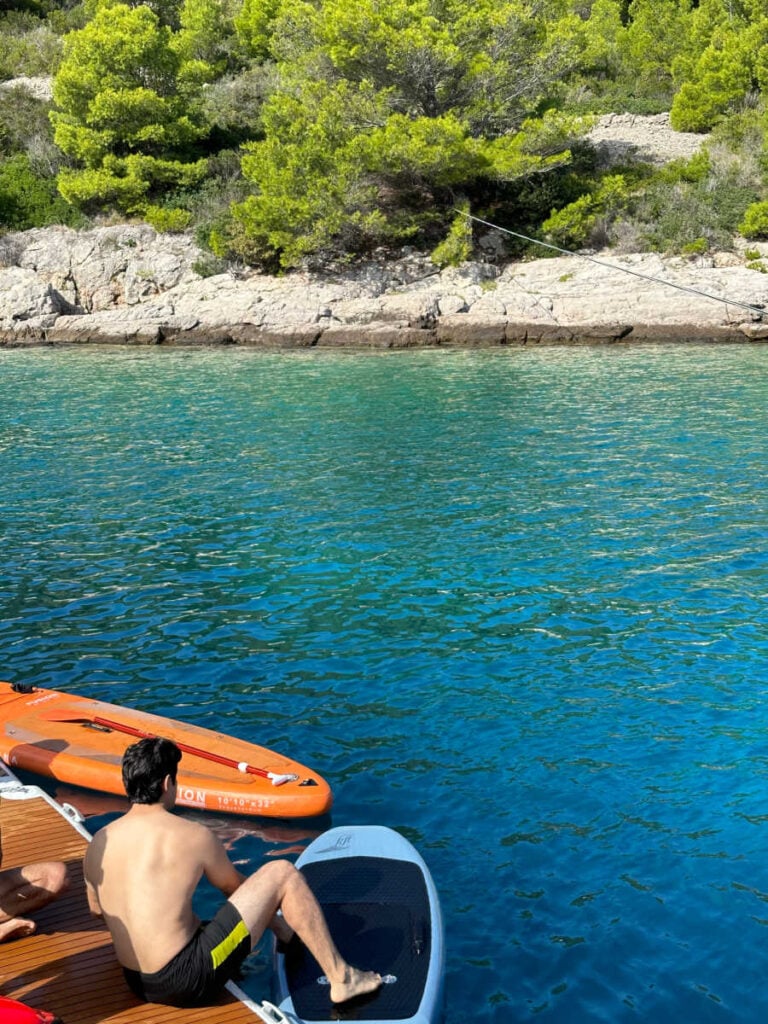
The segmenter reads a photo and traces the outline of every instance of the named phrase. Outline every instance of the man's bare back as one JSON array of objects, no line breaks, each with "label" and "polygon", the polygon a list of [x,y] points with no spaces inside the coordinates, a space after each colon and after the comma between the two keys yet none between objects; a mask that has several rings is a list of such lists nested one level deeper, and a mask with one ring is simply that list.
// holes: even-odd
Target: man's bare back
[{"label": "man's bare back", "polygon": [[158,971],[190,940],[200,923],[192,909],[192,896],[203,874],[228,896],[244,881],[213,834],[203,825],[170,814],[159,804],[133,806],[127,814],[109,824],[94,837],[85,857],[85,873],[92,909],[99,908],[111,932],[118,960],[125,967],[147,973]]}]

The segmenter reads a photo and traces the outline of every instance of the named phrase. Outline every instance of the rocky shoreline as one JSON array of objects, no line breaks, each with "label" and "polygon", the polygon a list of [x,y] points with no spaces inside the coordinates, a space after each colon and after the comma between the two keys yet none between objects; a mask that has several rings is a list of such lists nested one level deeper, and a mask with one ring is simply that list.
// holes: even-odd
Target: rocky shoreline
[{"label": "rocky shoreline", "polygon": [[[385,256],[316,273],[301,270],[276,278],[243,268],[209,276],[213,260],[184,235],[158,235],[149,225],[117,225],[77,232],[67,228],[37,229],[0,237],[0,346],[109,344],[160,345],[228,344],[268,348],[386,348],[599,344],[671,341],[756,342],[768,338],[768,272],[768,245],[750,245],[760,258],[739,251],[693,258],[665,258],[656,254],[590,254],[590,258],[561,256],[502,266],[493,261],[501,237],[491,230],[479,242],[488,260],[442,271],[417,252],[403,252],[397,261]],[[607,114],[598,120],[588,137],[606,166],[639,159],[661,165],[694,155],[707,137],[672,131],[668,115]],[[21,87],[41,99],[50,99],[50,78],[1,82],[0,88]]]},{"label": "rocky shoreline", "polygon": [[[500,238],[492,229],[479,242],[488,260],[441,271],[425,256],[405,250],[396,261],[386,256],[316,272],[298,271],[277,278],[239,267],[211,276],[212,259],[184,235],[159,235],[147,224],[117,225],[77,232],[67,228],[38,229],[0,237],[0,346],[111,344],[134,345],[236,345],[268,348],[383,349],[637,343],[651,341],[760,342],[768,338],[768,287],[768,245],[752,244],[749,259],[743,251],[688,258],[665,258],[657,254],[564,256],[503,265],[493,262]],[[671,131],[668,115],[608,114],[598,120],[589,137],[604,164],[639,159],[660,164],[689,157],[705,143],[705,137]],[[50,79],[4,82],[46,97],[50,92]]]},{"label": "rocky shoreline", "polygon": [[121,225],[78,232],[65,228],[39,229],[0,237],[0,346],[111,344],[134,345],[236,345],[269,348],[383,349],[541,345],[607,344],[666,341],[751,342],[767,340],[768,275],[747,266],[743,253],[691,258],[664,258],[658,254],[563,256],[499,266],[480,262],[441,271],[422,255],[405,251],[397,261],[375,259],[320,273],[299,271],[275,278],[246,268],[204,277],[206,256],[184,235],[159,235],[147,225]]}]

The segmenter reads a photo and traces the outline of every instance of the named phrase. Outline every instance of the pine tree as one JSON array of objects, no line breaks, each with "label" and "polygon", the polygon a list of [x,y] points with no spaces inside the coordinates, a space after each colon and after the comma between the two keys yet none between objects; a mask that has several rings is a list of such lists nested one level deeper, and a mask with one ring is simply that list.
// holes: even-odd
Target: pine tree
[{"label": "pine tree", "polygon": [[63,196],[77,205],[115,205],[129,213],[140,212],[152,196],[171,188],[199,181],[205,173],[205,162],[189,158],[189,148],[202,132],[189,113],[188,98],[179,92],[177,77],[180,61],[172,46],[172,33],[147,6],[133,7],[111,0],[102,0],[93,18],[85,27],[66,36],[63,60],[53,85],[56,108],[51,115],[56,143],[78,166],[61,170],[58,185]]}]

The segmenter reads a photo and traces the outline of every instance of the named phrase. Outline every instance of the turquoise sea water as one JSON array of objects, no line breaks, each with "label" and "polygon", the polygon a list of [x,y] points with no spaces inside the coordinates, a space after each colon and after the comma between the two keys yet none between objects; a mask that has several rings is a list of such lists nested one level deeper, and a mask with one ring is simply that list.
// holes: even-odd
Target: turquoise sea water
[{"label": "turquoise sea water", "polygon": [[[427,858],[441,894],[448,942],[446,1024],[530,1021],[762,1021],[768,999],[768,709],[766,705],[768,561],[768,348],[674,347],[357,355],[125,350],[0,352],[0,442],[3,677],[83,693],[212,726],[288,752],[316,768],[335,788],[334,824],[380,822],[402,830]],[[209,818],[243,868],[296,852],[324,823]],[[258,999],[270,995],[267,952],[253,959],[243,986]]]}]

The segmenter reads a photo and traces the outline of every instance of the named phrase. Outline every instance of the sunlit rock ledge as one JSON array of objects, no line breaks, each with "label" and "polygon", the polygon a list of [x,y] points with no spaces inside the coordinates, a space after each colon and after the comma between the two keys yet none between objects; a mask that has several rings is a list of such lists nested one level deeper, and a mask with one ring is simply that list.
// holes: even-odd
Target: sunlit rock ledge
[{"label": "sunlit rock ledge", "polygon": [[665,258],[657,254],[566,256],[498,266],[479,262],[441,271],[420,253],[404,252],[398,260],[376,259],[322,272],[296,271],[277,278],[246,269],[201,278],[206,258],[188,237],[158,234],[146,225],[122,225],[79,232],[64,228],[39,229],[0,237],[0,345],[9,346],[107,344],[138,345],[236,345],[267,348],[398,349],[421,347],[476,347],[688,341],[742,342],[768,339],[768,280],[751,253],[749,263],[739,252],[692,258]]}]

